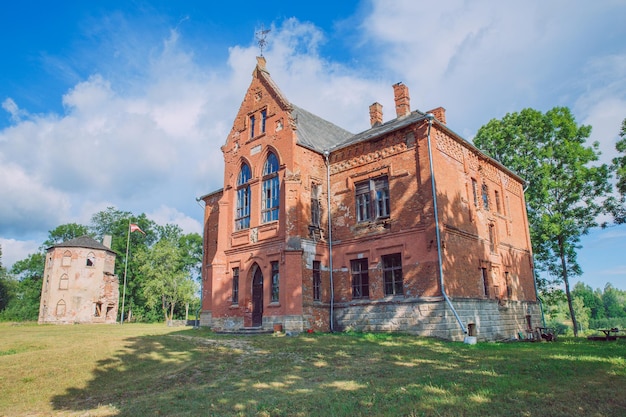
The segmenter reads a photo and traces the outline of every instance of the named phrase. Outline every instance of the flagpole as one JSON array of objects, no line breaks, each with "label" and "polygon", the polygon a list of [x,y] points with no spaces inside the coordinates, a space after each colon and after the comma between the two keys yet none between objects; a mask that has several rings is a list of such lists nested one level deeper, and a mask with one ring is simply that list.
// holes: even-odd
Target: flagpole
[{"label": "flagpole", "polygon": [[127,273],[128,257],[129,251],[130,229],[130,219],[129,222],[127,234],[127,243],[126,248],[125,267],[124,271],[123,288],[123,296],[122,305],[121,316],[121,320],[120,324],[123,324],[124,318],[125,293],[126,291]]}]

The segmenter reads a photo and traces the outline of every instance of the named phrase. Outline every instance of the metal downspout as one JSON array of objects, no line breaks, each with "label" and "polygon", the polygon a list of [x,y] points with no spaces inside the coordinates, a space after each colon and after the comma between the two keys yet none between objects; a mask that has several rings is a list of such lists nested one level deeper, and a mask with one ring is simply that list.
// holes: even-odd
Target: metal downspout
[{"label": "metal downspout", "polygon": [[332,237],[332,228],[331,205],[330,169],[329,156],[329,151],[325,151],[324,153],[327,171],[327,201],[328,223],[328,236],[329,258],[330,302],[330,332],[334,332],[334,290],[333,267]]},{"label": "metal downspout", "polygon": [[464,334],[467,334],[467,331],[457,312],[451,302],[445,291],[444,282],[444,275],[442,261],[442,253],[438,211],[437,200],[437,195],[435,181],[435,176],[433,167],[433,163],[430,132],[434,115],[429,112],[426,116],[428,123],[428,128],[427,137],[428,151],[431,179],[431,184],[433,196],[433,203],[436,232],[437,250],[440,284],[442,295],[452,311],[456,319]]}]

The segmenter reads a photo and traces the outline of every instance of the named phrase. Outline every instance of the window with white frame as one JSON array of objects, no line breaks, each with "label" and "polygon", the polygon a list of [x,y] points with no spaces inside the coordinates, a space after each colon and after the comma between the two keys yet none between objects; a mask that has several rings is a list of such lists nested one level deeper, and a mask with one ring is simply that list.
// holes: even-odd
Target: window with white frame
[{"label": "window with white frame", "polygon": [[390,200],[388,180],[387,176],[379,177],[356,183],[355,186],[356,212],[358,222],[364,222],[390,217]]},{"label": "window with white frame", "polygon": [[237,202],[235,220],[235,229],[238,230],[246,229],[250,227],[250,207],[251,201],[250,194],[251,194],[249,182],[251,178],[251,173],[250,168],[245,162],[241,168],[238,176],[237,187]]},{"label": "window with white frame", "polygon": [[274,153],[270,152],[268,155],[264,165],[263,173],[262,192],[262,208],[261,206],[262,223],[265,223],[278,220],[279,208],[279,180],[278,173],[279,165],[277,157]]}]

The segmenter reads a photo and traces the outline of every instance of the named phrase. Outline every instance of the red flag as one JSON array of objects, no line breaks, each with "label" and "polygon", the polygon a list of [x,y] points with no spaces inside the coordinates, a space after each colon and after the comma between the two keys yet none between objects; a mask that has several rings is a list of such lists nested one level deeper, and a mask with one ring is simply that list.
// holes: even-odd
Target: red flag
[{"label": "red flag", "polygon": [[130,227],[130,232],[138,231],[144,235],[145,237],[146,233],[136,224],[132,224],[131,222]]}]

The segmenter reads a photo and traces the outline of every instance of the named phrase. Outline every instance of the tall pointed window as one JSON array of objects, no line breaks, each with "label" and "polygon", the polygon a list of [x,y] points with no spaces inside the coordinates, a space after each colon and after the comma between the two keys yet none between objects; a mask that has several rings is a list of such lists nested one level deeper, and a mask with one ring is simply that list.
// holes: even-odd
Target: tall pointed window
[{"label": "tall pointed window", "polygon": [[321,205],[319,195],[319,185],[314,183],[311,186],[311,226],[319,228],[321,225]]},{"label": "tall pointed window", "polygon": [[482,195],[483,207],[485,210],[489,210],[489,201],[488,188],[487,184],[483,183],[482,186]]},{"label": "tall pointed window", "polygon": [[251,178],[251,173],[250,168],[245,162],[242,166],[238,176],[237,185],[237,200],[235,224],[236,230],[246,229],[250,227],[250,187],[249,182]]},{"label": "tall pointed window", "polygon": [[250,138],[254,138],[255,134],[255,116],[251,115],[249,119],[250,121],[249,128],[250,126]]},{"label": "tall pointed window", "polygon": [[232,304],[238,304],[239,296],[239,268],[237,267],[232,269],[233,278],[232,279],[232,287],[231,300]]},{"label": "tall pointed window", "polygon": [[266,126],[267,114],[267,110],[262,110],[261,113],[261,120],[260,133],[263,134],[266,132]]},{"label": "tall pointed window", "polygon": [[262,222],[265,223],[278,220],[279,208],[279,183],[278,170],[279,166],[277,156],[271,152],[268,155],[264,165],[263,173],[262,192],[262,205],[261,209],[262,217]]},{"label": "tall pointed window", "polygon": [[279,283],[280,278],[279,277],[279,265],[278,261],[271,261],[272,279],[271,302],[279,302],[279,290],[280,286]]}]

